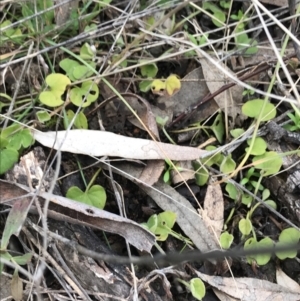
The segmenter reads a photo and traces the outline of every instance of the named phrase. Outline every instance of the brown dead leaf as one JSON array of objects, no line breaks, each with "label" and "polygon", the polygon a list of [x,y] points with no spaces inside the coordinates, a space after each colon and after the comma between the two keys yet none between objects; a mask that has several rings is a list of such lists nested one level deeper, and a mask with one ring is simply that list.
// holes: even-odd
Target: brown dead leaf
[{"label": "brown dead leaf", "polygon": [[214,237],[215,241],[218,243],[220,237],[224,222],[224,207],[223,194],[221,188],[219,184],[209,184],[207,190],[204,202],[204,208],[202,211],[200,208],[200,213],[202,217],[204,222],[211,233],[212,237]]},{"label": "brown dead leaf", "polygon": [[15,301],[21,301],[23,297],[23,284],[21,279],[18,274],[19,273],[15,271],[12,277],[11,284],[11,292],[13,297]]},{"label": "brown dead leaf", "polygon": [[147,185],[151,186],[158,181],[164,169],[165,165],[165,161],[161,160],[150,160],[152,161],[148,161],[146,166],[143,170],[140,176],[139,180]]},{"label": "brown dead leaf", "polygon": [[[241,111],[243,87],[236,85],[214,97],[215,100],[221,110],[225,111],[228,115],[234,119],[236,118],[237,114],[241,115]],[[205,79],[210,92],[211,93],[215,92],[228,83],[224,74],[213,64],[208,60],[201,58],[200,61]],[[232,72],[226,65],[221,62],[218,62],[218,65],[223,66],[221,67],[225,69],[232,74]]]},{"label": "brown dead leaf", "polygon": [[[122,175],[130,180],[136,179],[135,183],[139,185],[157,204],[162,210],[175,212],[177,216],[176,221],[185,234],[190,238],[198,249],[204,252],[205,251],[220,249],[218,245],[213,238],[207,227],[189,201],[188,201],[172,187],[166,184],[161,179],[151,187],[145,186],[139,180],[142,169],[141,167],[132,166],[132,164],[121,163],[114,166],[113,171]],[[215,264],[215,259],[210,261]],[[105,169],[106,167],[103,163],[102,167]]]},{"label": "brown dead leaf", "polygon": [[277,268],[276,273],[276,279],[278,284],[284,287],[288,288],[293,291],[296,292],[300,293],[300,285],[295,281],[288,276],[279,268]]},{"label": "brown dead leaf", "polygon": [[226,294],[232,298],[236,298],[237,300],[250,301],[300,301],[300,292],[295,292],[290,289],[274,283],[265,280],[261,280],[252,278],[229,278],[217,276],[211,276],[207,275],[195,270],[195,272],[199,278],[206,282],[214,288]]},{"label": "brown dead leaf", "polygon": [[[91,227],[112,233],[118,234],[122,236],[131,244],[140,250],[150,251],[155,241],[155,237],[149,232],[138,224],[130,220],[97,208],[56,195],[51,194],[44,192],[40,192],[39,195],[41,204],[43,204],[45,199],[49,199],[50,203],[48,213],[48,217],[59,220]],[[12,184],[5,181],[0,181],[0,203],[12,206],[21,198],[25,202],[31,201],[33,194],[26,196],[30,191],[27,186],[22,185]],[[33,213],[38,213],[36,208],[34,205],[30,208]]]},{"label": "brown dead leaf", "polygon": [[192,163],[191,161],[179,161],[178,163],[177,161],[176,167],[180,170],[171,170],[171,175],[172,183],[175,184],[181,183],[181,182],[190,180],[195,178],[195,172],[193,168]]}]

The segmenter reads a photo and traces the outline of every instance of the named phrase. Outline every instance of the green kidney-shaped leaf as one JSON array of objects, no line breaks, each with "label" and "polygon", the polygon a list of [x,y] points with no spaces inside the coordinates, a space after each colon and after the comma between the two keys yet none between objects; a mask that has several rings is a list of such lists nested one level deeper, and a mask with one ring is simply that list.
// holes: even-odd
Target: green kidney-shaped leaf
[{"label": "green kidney-shaped leaf", "polygon": [[[299,242],[300,237],[300,233],[297,229],[291,228],[287,228],[282,231],[279,237],[279,242],[275,245],[280,246],[286,246],[290,244],[295,244]],[[280,259],[283,260],[287,258],[295,258],[297,255],[297,250],[288,251],[290,250],[286,251],[284,251],[276,252],[276,256]]]},{"label": "green kidney-shaped leaf", "polygon": [[195,298],[198,300],[202,300],[206,293],[206,289],[204,284],[202,280],[199,278],[192,278],[190,282],[190,289],[193,296]]},{"label": "green kidney-shaped leaf", "polygon": [[92,60],[94,57],[94,52],[91,46],[87,43],[86,43],[81,47],[80,52],[80,57],[85,60]]},{"label": "green kidney-shaped leaf", "polygon": [[[261,155],[265,153],[266,152],[267,144],[264,139],[260,137],[256,137],[254,143],[254,144],[251,150],[250,154],[253,155]],[[247,142],[248,145],[250,146],[252,139],[248,139]],[[247,153],[249,150],[249,148],[247,146],[246,151]]]},{"label": "green kidney-shaped leaf", "polygon": [[[261,266],[266,264],[270,261],[271,257],[271,256],[270,252],[269,254],[259,254],[255,256],[255,259],[258,265]],[[274,243],[269,237],[267,237],[261,240],[257,243],[257,248],[269,248],[273,247]]]},{"label": "green kidney-shaped leaf", "polygon": [[18,153],[15,149],[3,149],[1,150],[0,151],[0,174],[4,174],[7,171],[12,168],[14,164],[18,161],[19,154]]},{"label": "green kidney-shaped leaf", "polygon": [[39,97],[40,102],[50,107],[56,107],[60,106],[64,103],[60,96],[63,94],[58,93],[55,91],[42,91]]},{"label": "green kidney-shaped leaf", "polygon": [[39,121],[39,122],[43,123],[50,120],[51,119],[51,115],[46,111],[40,111],[36,112],[36,115]]},{"label": "green kidney-shaped leaf", "polygon": [[220,166],[220,171],[225,174],[231,173],[231,172],[235,170],[236,164],[236,163],[231,157],[231,155],[229,155],[225,157],[224,158]]},{"label": "green kidney-shaped leaf", "polygon": [[99,96],[99,89],[96,83],[95,83],[91,81],[87,81],[83,83],[82,84],[81,88],[83,91],[83,95],[87,94],[87,100],[91,103],[95,101],[96,101]]},{"label": "green kidney-shaped leaf", "polygon": [[158,225],[163,228],[166,227],[170,229],[172,229],[176,221],[176,213],[169,211],[164,211],[158,215]]},{"label": "green kidney-shaped leaf", "polygon": [[[141,66],[140,68],[142,76],[150,78],[154,78],[156,75],[158,71],[158,68],[156,64],[154,63],[149,63],[149,64]],[[140,63],[144,63],[145,61],[141,60]]]},{"label": "green kidney-shaped leaf", "polygon": [[[86,129],[88,128],[88,124],[87,119],[83,112],[81,110],[77,115],[74,122],[74,127],[77,129]],[[67,114],[69,125],[73,118],[74,118],[75,114],[72,110],[68,110],[67,113]]]},{"label": "green kidney-shaped leaf", "polygon": [[[270,151],[270,152],[263,153],[265,154],[259,156],[255,156],[252,161],[257,169],[260,169],[264,171],[264,176],[272,175],[278,172],[283,164],[283,160],[282,159],[276,152]],[[262,161],[261,162],[261,163],[258,162]],[[254,163],[257,162],[259,163]]]},{"label": "green kidney-shaped leaf", "polygon": [[[242,106],[242,110],[243,114],[249,117],[256,118],[256,120],[259,116],[263,108],[264,102],[264,100],[260,99],[255,99],[253,100],[248,101]],[[274,105],[270,103],[266,103],[266,104],[262,113],[262,117],[261,121],[268,121],[276,117],[276,109]]]},{"label": "green kidney-shaped leaf", "polygon": [[27,148],[28,147],[34,142],[34,140],[31,133],[29,129],[22,129],[14,134],[9,140],[8,148],[12,148],[16,150],[20,150],[21,147]]},{"label": "green kidney-shaped leaf", "polygon": [[84,192],[79,188],[75,186],[71,187],[68,191],[66,195],[69,198],[98,208],[103,209],[105,205],[106,201],[106,193],[103,187],[99,185],[93,185],[88,191]]},{"label": "green kidney-shaped leaf", "polygon": [[46,82],[51,89],[57,91],[61,92],[61,96],[63,94],[67,86],[71,84],[71,83],[70,79],[66,76],[62,74],[58,73],[54,73],[49,75],[46,77]]}]

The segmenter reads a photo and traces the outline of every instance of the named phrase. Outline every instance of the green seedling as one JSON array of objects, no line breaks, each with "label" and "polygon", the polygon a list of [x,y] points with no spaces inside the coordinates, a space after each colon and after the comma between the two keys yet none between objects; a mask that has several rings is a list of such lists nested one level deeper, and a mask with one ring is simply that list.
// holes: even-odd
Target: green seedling
[{"label": "green seedling", "polygon": [[183,284],[192,294],[194,298],[198,300],[202,300],[204,297],[206,293],[206,289],[204,284],[202,280],[199,278],[194,278],[187,282],[181,279],[177,279],[177,281]]},{"label": "green seedling", "polygon": [[11,23],[9,20],[7,20],[1,23],[0,24],[0,35],[1,37],[0,42],[0,46],[4,47],[4,43],[9,41],[17,44],[21,44],[22,43],[24,39],[24,35],[22,33],[20,28],[18,27],[10,28],[6,30],[2,30],[2,28],[4,28],[12,24]]},{"label": "green seedling", "polygon": [[[209,34],[205,33],[203,35],[195,37],[191,34],[187,34],[190,41],[197,46],[200,47],[209,42],[208,41]],[[186,52],[185,55],[187,57],[195,57],[197,53],[193,50]]]},{"label": "green seedling", "polygon": [[102,186],[98,185],[93,185],[93,184],[101,169],[99,169],[95,174],[88,185],[85,191],[83,191],[79,188],[76,186],[71,187],[67,192],[66,197],[79,202],[83,203],[87,205],[96,207],[97,208],[102,209],[105,207],[106,199],[107,198],[105,190]]},{"label": "green seedling", "polygon": [[216,27],[221,27],[225,25],[226,17],[225,13],[216,5],[210,2],[206,1],[203,4],[203,9],[212,13],[212,21]]},{"label": "green seedling", "polygon": [[[295,244],[299,243],[300,236],[300,232],[297,230],[293,228],[287,228],[282,231],[279,237],[277,245],[282,246],[282,245]],[[297,252],[296,250],[294,251],[288,251],[280,252],[276,252],[276,256],[280,259],[283,260],[287,258],[294,258],[297,256]]]},{"label": "green seedling", "polygon": [[39,98],[41,102],[42,103],[50,107],[56,107],[61,106],[64,102],[61,97],[65,92],[67,86],[71,83],[70,79],[66,76],[62,74],[56,73],[55,73],[48,75],[46,78],[46,82],[48,86],[49,90],[41,92]]},{"label": "green seedling", "polygon": [[68,110],[67,113],[67,124],[65,124],[65,129],[67,129],[69,124],[70,124],[73,119],[74,117],[75,119],[74,122],[73,127],[76,129],[88,129],[88,124],[87,119],[83,112],[82,111],[77,114],[75,118],[75,115],[75,114],[72,110]]},{"label": "green seedling", "polygon": [[282,157],[278,154],[276,152],[271,151],[267,152],[266,151],[263,155],[255,156],[252,160],[252,161],[256,168],[261,170],[262,177],[263,176],[267,176],[276,174],[281,169],[283,162]]},{"label": "green seedling", "polygon": [[236,166],[236,162],[232,159],[231,154],[224,156],[223,160],[220,165],[220,171],[224,174],[229,174],[235,170]]},{"label": "green seedling", "polygon": [[300,128],[300,116],[296,111],[294,114],[290,113],[287,113],[287,115],[293,123],[294,124],[288,124],[284,125],[284,127],[285,129],[293,132],[294,131],[298,131]]},{"label": "green seedling", "polygon": [[220,235],[220,242],[222,249],[229,249],[233,241],[234,237],[234,236],[226,231],[224,232]]},{"label": "green seedling", "polygon": [[[154,63],[148,63],[150,64],[142,65],[140,68],[141,75],[145,78],[145,77],[148,79],[142,80],[139,84],[139,88],[141,92],[148,92],[151,88],[151,87],[153,80],[156,76],[158,71],[158,68],[156,64]],[[145,63],[148,61],[142,60],[140,60],[140,63]]]},{"label": "green seedling", "polygon": [[168,237],[170,235],[180,240],[185,242],[187,244],[192,245],[192,243],[189,239],[184,237],[173,230],[172,229],[175,224],[176,220],[176,214],[173,212],[169,211],[165,211],[161,213],[157,215],[157,214],[152,215],[148,220],[147,223],[142,223],[141,225],[145,228],[147,229],[155,235],[157,241],[165,241]]},{"label": "green seedling", "polygon": [[19,157],[19,153],[34,143],[34,140],[31,134],[29,129],[25,129],[20,125],[15,123],[1,131],[0,138],[0,174],[4,174],[7,171],[12,168],[14,164],[18,161]]},{"label": "green seedling", "polygon": [[[274,243],[270,238],[266,237],[259,241],[255,240],[257,239],[253,237],[247,240],[244,245],[244,249],[247,250],[259,250],[263,248],[269,248],[275,245],[274,244]],[[259,255],[247,256],[247,261],[249,264],[256,263],[261,266],[266,264],[270,261],[271,257],[271,254],[257,254]]]},{"label": "green seedling", "polygon": [[[219,153],[209,157],[201,160],[195,161],[193,161],[193,165],[195,172],[195,178],[196,184],[200,186],[204,186],[207,182],[209,178],[209,172],[207,168],[208,167],[210,167],[214,165],[220,166],[221,164],[224,160],[225,156]],[[212,151],[216,149],[216,147],[214,146],[207,146],[205,149],[208,151]]]},{"label": "green seedling", "polygon": [[243,235],[242,239],[243,239],[251,233],[252,229],[252,224],[249,218],[249,214],[248,213],[247,218],[242,218],[239,222],[239,229],[240,231]]},{"label": "green seedling", "polygon": [[[28,212],[31,201],[26,202],[26,201],[22,199],[20,200],[16,200],[13,205],[8,215],[4,229],[2,235],[0,246],[0,254],[1,258],[5,259],[13,263],[17,266],[20,265],[24,265],[30,262],[31,258],[32,258],[32,254],[28,253],[20,256],[13,256],[9,253],[7,249],[10,239],[12,235],[18,236]],[[4,264],[0,262],[0,276],[4,268]]]},{"label": "green seedling", "polygon": [[165,128],[166,123],[167,125],[168,120],[168,116],[165,116],[165,118],[163,118],[159,116],[157,116],[156,119],[157,125],[158,123],[159,128],[161,128],[163,132],[168,139],[172,144],[176,145],[176,144],[173,139],[172,139],[168,133]]},{"label": "green seedling", "polygon": [[[287,228],[289,229],[284,229],[281,233],[275,246],[284,246],[291,245],[299,243],[300,236],[300,232],[293,228]],[[250,250],[257,249],[258,250],[264,248],[269,248],[274,246],[274,242],[269,238],[267,237],[259,241],[254,237],[247,239],[244,245],[244,249],[247,250],[252,249]],[[260,266],[267,264],[271,258],[271,254],[261,254],[257,255],[247,256],[247,260],[249,264],[256,263]],[[275,253],[277,257],[281,260],[288,258],[295,258],[297,255],[297,251],[281,251]]]},{"label": "green seedling", "polygon": [[241,94],[244,96],[250,97],[250,96],[254,95],[255,91],[251,89],[244,89],[243,93]]}]

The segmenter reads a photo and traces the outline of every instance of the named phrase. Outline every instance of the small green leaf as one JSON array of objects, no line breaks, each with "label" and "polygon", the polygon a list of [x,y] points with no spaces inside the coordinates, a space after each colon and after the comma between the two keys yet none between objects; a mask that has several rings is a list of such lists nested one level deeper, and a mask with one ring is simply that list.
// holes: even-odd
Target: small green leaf
[{"label": "small green leaf", "polygon": [[93,49],[91,47],[88,43],[83,43],[85,44],[81,47],[80,52],[80,57],[85,60],[91,60],[93,59],[95,54],[94,53]]},{"label": "small green leaf", "polygon": [[190,282],[190,289],[193,296],[195,298],[198,300],[202,300],[206,293],[206,289],[204,284],[202,280],[199,278],[192,278]]},{"label": "small green leaf", "polygon": [[270,190],[268,189],[264,189],[262,193],[262,200],[267,200],[265,199],[269,198],[270,194]]},{"label": "small green leaf", "polygon": [[70,79],[66,76],[62,74],[58,73],[54,73],[47,76],[45,81],[51,89],[62,93],[60,94],[61,96],[64,92],[67,86],[71,84]]},{"label": "small green leaf", "polygon": [[283,163],[282,159],[276,152],[270,151],[271,152],[267,152],[262,155],[254,157],[252,161],[255,165],[256,168],[259,169],[263,170],[263,175],[266,176],[272,175],[276,173],[280,170]]},{"label": "small green leaf", "polygon": [[103,187],[99,185],[93,185],[88,191],[84,192],[79,188],[75,186],[71,187],[67,192],[66,196],[71,199],[84,203],[88,205],[96,207],[100,209],[103,209],[105,205],[106,201],[106,193]]},{"label": "small green leaf", "polygon": [[[248,101],[242,106],[242,110],[243,114],[249,117],[256,118],[256,120],[259,116],[263,108],[264,102],[264,100],[260,99],[255,99],[253,100]],[[268,121],[276,117],[276,109],[274,105],[270,103],[266,103],[262,114],[262,118],[261,121]]]},{"label": "small green leaf", "polygon": [[[296,244],[299,242],[300,237],[300,233],[297,229],[291,228],[287,228],[282,231],[279,237],[279,242],[275,245],[280,246],[285,246],[289,245]],[[297,250],[293,250],[295,251],[286,251],[276,252],[276,256],[280,259],[283,260],[287,258],[295,258],[297,255]]]},{"label": "small green leaf", "polygon": [[211,129],[214,133],[219,143],[223,143],[222,142],[225,132],[223,117],[223,114],[221,113],[220,112],[214,121],[213,126],[212,124]]},{"label": "small green leaf", "polygon": [[97,100],[99,96],[99,89],[97,84],[91,81],[84,81],[86,82],[82,83],[81,89],[83,90],[83,97],[86,93],[87,95],[87,101],[91,103]]},{"label": "small green leaf", "polygon": [[229,249],[233,241],[234,237],[234,236],[226,231],[227,232],[223,232],[220,237],[220,243],[222,248],[225,249]]},{"label": "small green leaf", "polygon": [[14,149],[1,149],[0,152],[0,174],[3,174],[14,166],[15,163],[17,163],[19,155],[17,151]]},{"label": "small green leaf", "polygon": [[[257,254],[259,255],[255,255],[254,257],[258,265],[261,266],[266,264],[270,261],[271,257],[271,254]],[[256,245],[258,249],[269,248],[273,247],[274,243],[269,237],[267,237],[259,241]]]},{"label": "small green leaf", "polygon": [[164,211],[158,215],[158,225],[161,227],[167,227],[168,229],[172,229],[176,221],[176,213],[169,211]]},{"label": "small green leaf", "polygon": [[228,174],[234,171],[236,167],[236,162],[231,158],[231,154],[227,155],[229,156],[224,157],[224,158],[220,166],[220,171],[224,174]]},{"label": "small green leaf", "polygon": [[26,253],[26,254],[19,256],[17,256],[13,257],[13,261],[20,265],[24,265],[30,262],[32,258],[32,254],[30,253]]},{"label": "small green leaf", "polygon": [[245,236],[249,235],[251,232],[252,228],[252,224],[250,220],[248,219],[242,218],[239,222],[239,229],[241,233]]},{"label": "small green leaf", "polygon": [[164,173],[163,178],[164,183],[169,183],[170,181],[170,170],[168,170]]},{"label": "small green leaf", "polygon": [[[87,119],[83,112],[81,110],[77,115],[74,122],[74,128],[79,129],[86,129],[88,128],[88,124]],[[67,113],[68,120],[69,124],[70,124],[75,115],[75,114],[72,110],[68,110]]]},{"label": "small green leaf", "polygon": [[268,205],[274,209],[275,210],[277,210],[277,204],[272,200],[266,200],[264,203]]},{"label": "small green leaf", "polygon": [[50,107],[56,107],[60,106],[64,103],[62,99],[61,98],[62,93],[58,93],[54,91],[42,91],[39,97],[40,102]]},{"label": "small green leaf", "polygon": [[249,207],[251,204],[253,199],[252,196],[251,196],[248,194],[243,193],[242,196],[241,200],[243,204]]},{"label": "small green leaf", "polygon": [[206,10],[210,10],[215,18],[212,19],[212,23],[213,22],[215,26],[220,27],[222,27],[223,26],[225,21],[226,21],[226,17],[224,12],[216,5],[210,2],[206,1],[203,4],[203,9]]},{"label": "small green leaf", "polygon": [[139,83],[139,88],[141,92],[145,92],[145,93],[149,91],[150,91],[152,82],[152,80],[144,80]]},{"label": "small green leaf", "polygon": [[225,187],[225,189],[227,192],[230,198],[236,201],[238,200],[239,194],[238,190],[237,189],[234,184],[230,183],[227,183]]},{"label": "small green leaf", "polygon": [[12,148],[16,150],[20,150],[21,147],[27,148],[28,147],[32,144],[33,144],[34,140],[29,129],[23,129],[21,130],[20,130],[12,136],[9,140],[8,148]]},{"label": "small green leaf", "polygon": [[[246,241],[244,245],[244,250],[255,250],[257,247],[257,242],[255,238],[252,237],[247,240]],[[247,256],[247,262],[250,264],[252,264],[254,257],[255,256]]]},{"label": "small green leaf", "polygon": [[[144,77],[150,78],[154,78],[156,75],[158,71],[158,68],[156,64],[154,63],[149,63],[149,64],[141,66],[140,65],[141,75]],[[147,61],[143,60],[140,60],[140,63],[144,63]]]},{"label": "small green leaf", "polygon": [[[267,146],[267,144],[264,139],[260,137],[256,137],[254,143],[254,144],[251,150],[250,154],[253,155],[262,155],[266,152]],[[252,139],[248,139],[247,142],[248,145],[250,146]],[[249,151],[249,147],[248,147],[245,149],[247,153]]]},{"label": "small green leaf", "polygon": [[155,234],[156,228],[157,230],[158,223],[158,219],[157,214],[153,214],[152,217],[151,215],[147,222],[147,225],[150,231]]},{"label": "small green leaf", "polygon": [[238,129],[234,129],[230,131],[230,133],[233,138],[237,138],[241,136],[242,136],[242,133],[243,135],[245,131],[243,130],[245,129],[236,128]]},{"label": "small green leaf", "polygon": [[204,186],[207,182],[209,178],[209,173],[207,169],[203,166],[201,168],[199,163],[195,161],[193,164],[194,166],[194,170],[196,171],[195,176],[196,184],[200,186]]},{"label": "small green leaf", "polygon": [[37,111],[36,113],[37,119],[38,117],[39,122],[44,123],[47,121],[51,120],[51,115],[46,111]]}]

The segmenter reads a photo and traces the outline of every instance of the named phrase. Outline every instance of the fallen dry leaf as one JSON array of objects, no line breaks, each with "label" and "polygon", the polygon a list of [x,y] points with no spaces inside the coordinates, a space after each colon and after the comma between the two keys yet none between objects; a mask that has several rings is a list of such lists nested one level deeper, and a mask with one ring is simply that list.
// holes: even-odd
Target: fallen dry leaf
[{"label": "fallen dry leaf", "polygon": [[215,241],[218,243],[220,237],[224,222],[224,206],[223,195],[220,184],[209,184],[207,190],[205,197],[204,203],[203,210],[199,210],[204,222],[211,233],[212,237],[214,237]]},{"label": "fallen dry leaf", "polygon": [[201,156],[207,153],[206,151],[191,147],[180,146],[143,139],[127,137],[104,131],[84,130],[76,130],[52,132],[43,132],[32,130],[33,137],[44,146],[65,152],[89,155],[92,156],[113,156],[131,159],[151,160],[162,159],[167,159],[180,161],[183,160],[193,160],[201,158]]},{"label": "fallen dry leaf", "polygon": [[[143,169],[140,167],[132,166],[132,164],[120,163],[112,167],[113,171],[133,181],[141,187],[157,204],[162,210],[175,212],[177,216],[176,221],[185,234],[190,238],[198,249],[204,252],[205,251],[220,249],[218,245],[213,238],[207,227],[200,216],[196,211],[189,201],[188,201],[172,187],[166,184],[161,180],[156,183],[151,187],[145,186],[139,179]],[[101,164],[104,169],[107,168],[105,164]],[[215,259],[210,261],[215,264]]]},{"label": "fallen dry leaf", "polygon": [[[242,95],[244,88],[241,86],[236,85],[232,87],[214,97],[215,101],[216,101],[220,109],[227,113],[231,118],[235,119],[238,113],[241,115],[241,108],[243,95]],[[229,82],[226,80],[226,76],[212,63],[208,60],[203,58],[200,61],[205,79],[210,92],[213,93],[220,89],[223,86]],[[234,76],[236,76],[232,72],[226,65],[221,62],[218,62],[218,65],[223,66],[221,67],[229,72]]]},{"label": "fallen dry leaf", "polygon": [[300,285],[295,281],[288,276],[279,268],[277,268],[276,273],[276,279],[278,284],[287,288],[288,288],[293,291],[296,292],[300,293]]},{"label": "fallen dry leaf", "polygon": [[[149,253],[155,241],[155,237],[148,231],[136,223],[130,220],[100,209],[56,195],[51,194],[44,192],[39,192],[40,200],[42,205],[44,200],[49,198],[50,202],[48,213],[48,217],[59,220],[91,227],[112,233],[118,234],[124,237],[129,243],[138,249],[148,251]],[[12,184],[5,181],[0,180],[0,203],[12,206],[21,198],[24,202],[31,201],[33,194],[28,196],[29,188],[23,185]],[[33,204],[30,211],[37,214],[37,210]]]},{"label": "fallen dry leaf", "polygon": [[214,288],[224,293],[231,297],[239,300],[248,301],[300,301],[300,293],[291,290],[282,286],[265,280],[261,280],[252,278],[229,278],[217,276],[210,276],[195,270],[195,272],[199,278],[206,282]]}]

